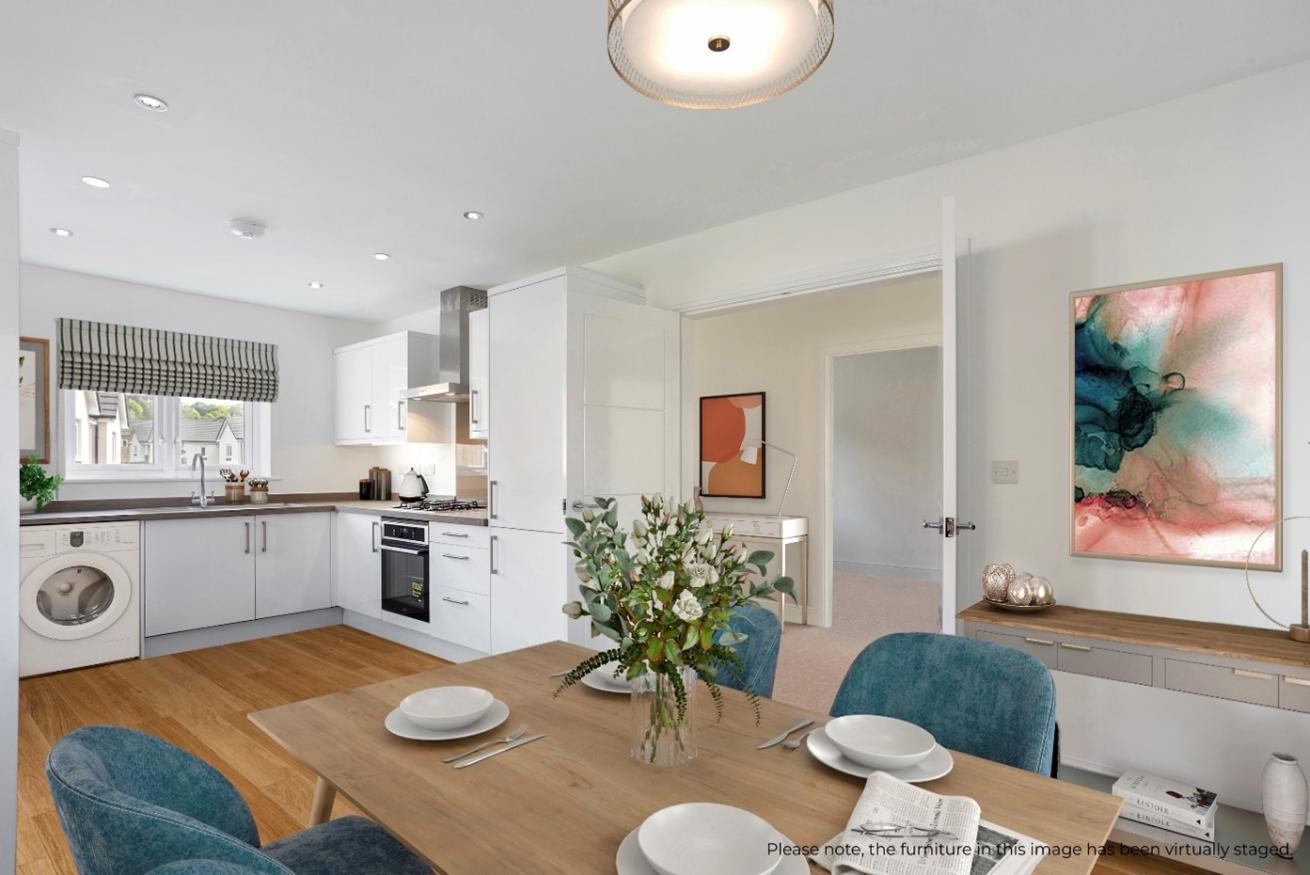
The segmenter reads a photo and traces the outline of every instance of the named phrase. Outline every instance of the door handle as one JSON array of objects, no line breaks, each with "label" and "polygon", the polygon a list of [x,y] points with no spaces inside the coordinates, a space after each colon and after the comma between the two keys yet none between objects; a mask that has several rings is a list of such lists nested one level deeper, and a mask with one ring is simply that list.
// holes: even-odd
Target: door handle
[{"label": "door handle", "polygon": [[922,524],[923,529],[934,529],[940,532],[943,530],[945,523],[942,521],[929,521],[925,520]]},{"label": "door handle", "polygon": [[404,413],[405,405],[403,401],[397,401],[397,426],[398,430],[404,430],[405,428]]},{"label": "door handle", "polygon": [[973,522],[957,523],[955,518],[947,516],[935,521],[925,520],[922,525],[926,529],[933,529],[941,533],[944,537],[953,538],[960,531],[974,531],[978,528]]},{"label": "door handle", "polygon": [[1060,648],[1080,652],[1092,652],[1092,647],[1085,645],[1076,644],[1065,642],[1060,642]]},{"label": "door handle", "polygon": [[442,599],[444,601],[452,604],[464,606],[469,606],[470,602],[467,600],[460,600],[454,599],[448,596],[443,596]]},{"label": "door handle", "polygon": [[489,540],[490,546],[489,553],[490,563],[490,573],[494,575],[498,574],[498,544],[499,536],[495,535],[491,535]]},{"label": "door handle", "polygon": [[470,389],[470,403],[469,408],[470,424],[475,425],[479,424],[477,413],[477,401],[480,390],[474,389]]},{"label": "door handle", "polygon": [[262,533],[262,541],[261,552],[267,553],[268,548],[268,534],[267,521],[261,521]]},{"label": "door handle", "polygon": [[442,556],[449,559],[458,560],[468,561],[470,557],[466,555],[460,555],[447,553],[443,553]]},{"label": "door handle", "polygon": [[1241,669],[1234,668],[1233,673],[1235,676],[1248,679],[1263,680],[1272,680],[1274,676],[1272,674]]},{"label": "door handle", "polygon": [[488,484],[488,513],[489,519],[499,519],[495,508],[496,506],[495,498],[498,485],[498,481],[494,480],[490,480]]},{"label": "door handle", "polygon": [[245,545],[244,554],[251,554],[251,523],[247,521],[244,523],[245,529]]},{"label": "door handle", "polygon": [[375,521],[372,524],[372,529],[371,544],[372,552],[376,553],[379,552],[378,542],[379,522]]},{"label": "door handle", "polygon": [[364,407],[364,432],[371,432],[371,425],[370,421],[371,417],[371,405],[366,404]]},{"label": "door handle", "polygon": [[593,502],[584,502],[579,500],[572,503],[572,508],[575,510],[582,510],[590,508],[599,508],[602,506]]},{"label": "door handle", "polygon": [[446,531],[442,531],[440,535],[447,537],[466,539],[470,536],[466,533],[450,532]]}]

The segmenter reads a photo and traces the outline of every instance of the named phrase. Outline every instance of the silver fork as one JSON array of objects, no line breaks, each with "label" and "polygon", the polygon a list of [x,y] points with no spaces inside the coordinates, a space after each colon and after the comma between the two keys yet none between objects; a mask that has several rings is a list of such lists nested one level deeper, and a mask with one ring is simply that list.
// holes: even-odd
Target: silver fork
[{"label": "silver fork", "polygon": [[812,729],[806,732],[794,739],[783,742],[781,746],[785,749],[793,751],[798,749],[816,729]]},{"label": "silver fork", "polygon": [[458,754],[447,757],[442,760],[443,763],[451,763],[457,760],[462,759],[492,746],[499,744],[507,744],[516,740],[525,734],[527,730],[527,725],[523,724],[505,737],[500,739],[493,739]]}]

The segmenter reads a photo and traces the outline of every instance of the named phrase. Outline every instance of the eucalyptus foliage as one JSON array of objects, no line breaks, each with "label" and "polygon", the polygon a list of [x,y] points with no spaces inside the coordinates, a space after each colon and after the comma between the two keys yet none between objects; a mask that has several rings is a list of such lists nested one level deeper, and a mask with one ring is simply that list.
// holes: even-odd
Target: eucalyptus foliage
[{"label": "eucalyptus foliage", "polygon": [[[736,609],[753,599],[783,593],[795,600],[793,580],[784,576],[768,583],[763,576],[774,554],[768,551],[749,551],[744,545],[731,543],[731,525],[716,533],[692,503],[674,505],[659,495],[641,498],[641,514],[628,533],[618,526],[617,499],[597,499],[599,507],[566,519],[582,599],[565,604],[562,611],[572,618],[589,617],[592,632],[614,642],[613,647],[582,662],[564,677],[556,696],[599,666],[616,661],[629,682],[651,673],[664,677],[676,693],[677,711],[674,722],[682,722],[686,712],[685,669],[707,684],[718,714],[723,700],[717,681],[725,672],[739,681],[744,666],[733,648],[747,638],[728,625]],[[758,720],[758,701],[748,693],[755,707]]]}]

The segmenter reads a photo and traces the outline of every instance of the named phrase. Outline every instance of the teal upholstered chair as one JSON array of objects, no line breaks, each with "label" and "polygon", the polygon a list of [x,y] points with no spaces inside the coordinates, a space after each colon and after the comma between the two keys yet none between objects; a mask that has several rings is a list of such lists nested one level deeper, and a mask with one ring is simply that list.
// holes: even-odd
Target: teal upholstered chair
[{"label": "teal upholstered chair", "polygon": [[256,869],[240,864],[211,859],[193,859],[169,863],[150,870],[148,875],[258,875],[265,870]]},{"label": "teal upholstered chair", "polygon": [[742,661],[744,669],[741,681],[736,680],[726,668],[720,669],[717,674],[718,682],[724,686],[751,692],[761,697],[772,697],[780,646],[781,625],[777,617],[767,610],[755,604],[746,604],[736,609],[729,623],[734,632],[747,636],[746,640],[734,646],[734,650]]},{"label": "teal upholstered chair", "polygon": [[209,861],[240,867],[230,871],[298,875],[324,875],[341,872],[428,875],[432,870],[373,822],[355,816],[333,820],[262,847],[249,807],[229,781],[208,764],[164,740],[130,729],[111,726],[90,726],[70,732],[52,748],[45,769],[63,829],[80,872],[90,875],[137,875],[168,864],[202,867],[198,869],[171,869],[167,872],[216,871]]},{"label": "teal upholstered chair", "polygon": [[1038,659],[1015,649],[963,637],[921,633],[897,633],[878,639],[862,651],[846,674],[830,712],[834,716],[863,713],[890,716],[912,722],[930,731],[942,746],[1043,775],[1052,775],[1056,766],[1056,692],[1050,673]]}]

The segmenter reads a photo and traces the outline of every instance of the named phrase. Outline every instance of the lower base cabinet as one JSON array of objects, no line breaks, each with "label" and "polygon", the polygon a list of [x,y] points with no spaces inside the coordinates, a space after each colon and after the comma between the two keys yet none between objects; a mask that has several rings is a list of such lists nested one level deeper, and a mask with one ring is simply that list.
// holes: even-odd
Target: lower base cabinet
[{"label": "lower base cabinet", "polygon": [[572,564],[568,548],[563,543],[565,536],[557,533],[504,529],[493,529],[490,536],[491,594],[491,653],[497,654],[555,640],[568,640],[568,618],[561,610],[568,598]]},{"label": "lower base cabinet", "polygon": [[255,571],[256,619],[327,608],[332,604],[331,581],[331,557],[332,513],[305,513],[301,514],[272,514],[256,518],[258,544]]}]

